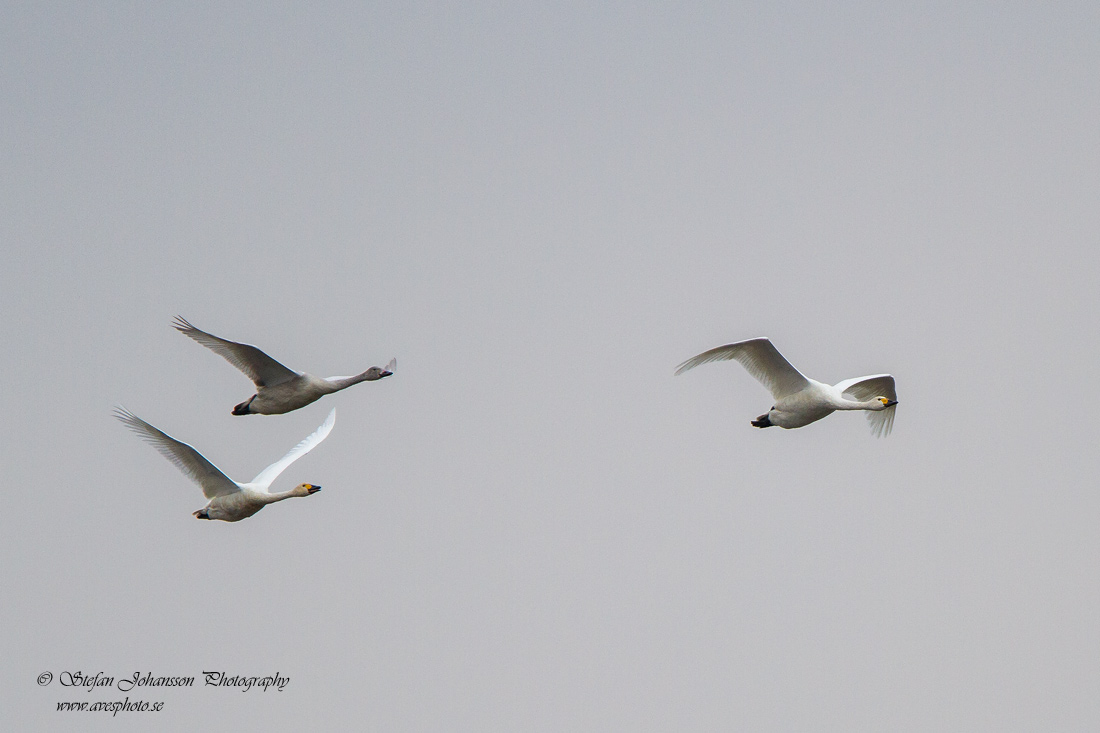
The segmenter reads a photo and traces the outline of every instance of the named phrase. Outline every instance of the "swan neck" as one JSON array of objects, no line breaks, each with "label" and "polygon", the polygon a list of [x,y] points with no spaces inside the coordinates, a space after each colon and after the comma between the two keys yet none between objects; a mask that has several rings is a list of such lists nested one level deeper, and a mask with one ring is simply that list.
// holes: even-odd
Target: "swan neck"
[{"label": "swan neck", "polygon": [[296,489],[291,489],[286,491],[269,493],[264,492],[261,496],[261,500],[264,504],[268,504],[280,501],[292,497],[297,496]]},{"label": "swan neck", "polygon": [[326,388],[329,392],[333,392],[341,390],[367,380],[367,372],[365,372],[354,376],[332,379],[321,380],[325,383]]},{"label": "swan neck", "polygon": [[878,410],[882,408],[882,404],[878,399],[874,399],[866,401],[854,401],[841,398],[835,409],[840,410]]}]

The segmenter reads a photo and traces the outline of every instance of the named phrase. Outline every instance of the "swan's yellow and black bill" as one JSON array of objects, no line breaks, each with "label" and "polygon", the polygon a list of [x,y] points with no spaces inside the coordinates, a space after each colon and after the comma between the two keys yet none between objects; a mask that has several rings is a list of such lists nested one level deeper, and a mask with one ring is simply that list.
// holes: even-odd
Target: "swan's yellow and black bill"
[{"label": "swan's yellow and black bill", "polygon": [[312,494],[320,491],[322,487],[318,485],[314,485],[310,484],[307,490],[307,494]]}]

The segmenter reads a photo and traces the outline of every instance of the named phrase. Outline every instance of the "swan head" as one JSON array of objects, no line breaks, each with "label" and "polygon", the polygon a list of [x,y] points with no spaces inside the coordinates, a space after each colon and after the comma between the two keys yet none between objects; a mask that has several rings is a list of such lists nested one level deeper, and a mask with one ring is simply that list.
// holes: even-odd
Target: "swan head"
[{"label": "swan head", "polygon": [[877,409],[885,409],[894,405],[898,404],[898,400],[893,400],[883,396],[880,396],[876,398],[882,405],[882,407]]},{"label": "swan head", "polygon": [[388,370],[384,368],[375,366],[366,371],[363,376],[365,381],[374,381],[392,375],[392,371]]},{"label": "swan head", "polygon": [[294,489],[294,495],[299,496],[307,496],[315,493],[321,491],[321,486],[308,483],[302,483]]}]

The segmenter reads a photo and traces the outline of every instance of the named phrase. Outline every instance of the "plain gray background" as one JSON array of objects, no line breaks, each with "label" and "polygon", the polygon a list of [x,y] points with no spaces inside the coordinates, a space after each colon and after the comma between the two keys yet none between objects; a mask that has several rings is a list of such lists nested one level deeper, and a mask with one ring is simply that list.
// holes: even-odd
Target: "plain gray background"
[{"label": "plain gray background", "polygon": [[[1083,730],[1100,728],[1100,602],[1095,371],[1100,175],[1100,11],[1095,3],[364,3],[289,4],[4,3],[0,15],[0,185],[3,496],[3,716],[19,730],[523,730]],[[673,379],[676,364],[708,347],[765,334],[805,374],[827,382],[888,370],[899,380],[894,435],[875,441],[861,415],[839,414],[797,431],[751,429],[772,398],[735,363],[713,364]],[[109,416],[117,403],[194,446],[235,479],[248,480],[339,408],[333,435],[280,477],[276,489],[311,480],[325,491],[270,507],[239,525],[194,521],[204,497],[181,473]],[[356,373],[397,356],[397,372],[282,417],[231,417],[253,386],[222,359],[170,329],[177,312],[217,335],[258,345],[289,366],[323,376]],[[140,689],[128,697],[166,703],[159,714],[56,713],[56,702],[126,698],[34,683],[41,671],[200,676],[203,670],[291,677],[285,692]]]}]

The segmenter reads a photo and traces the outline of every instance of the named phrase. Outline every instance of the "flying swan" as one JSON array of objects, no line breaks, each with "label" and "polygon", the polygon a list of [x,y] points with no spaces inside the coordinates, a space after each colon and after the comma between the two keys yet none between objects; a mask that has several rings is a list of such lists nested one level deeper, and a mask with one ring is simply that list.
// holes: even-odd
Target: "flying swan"
[{"label": "flying swan", "polygon": [[192,513],[196,518],[232,522],[247,518],[261,510],[265,505],[293,497],[304,497],[320,491],[321,487],[310,483],[303,483],[288,491],[273,493],[268,489],[273,481],[289,466],[324,440],[332,430],[335,419],[335,408],[331,411],[325,421],[310,435],[299,443],[283,457],[263,470],[250,483],[238,483],[229,478],[191,446],[173,438],[121,407],[116,407],[114,413],[116,418],[150,444],[200,486],[209,501],[203,508]]},{"label": "flying swan", "polygon": [[364,381],[373,381],[392,375],[397,359],[392,359],[385,368],[375,366],[356,376],[320,378],[287,368],[256,347],[223,339],[198,329],[178,315],[172,324],[176,329],[220,355],[248,376],[255,384],[257,391],[252,398],[235,406],[232,415],[265,414],[282,414],[301,408],[327,395]]},{"label": "flying swan", "polygon": [[722,360],[736,360],[772,393],[776,403],[769,411],[750,423],[759,428],[778,426],[788,429],[802,427],[825,417],[837,410],[865,410],[873,436],[887,436],[892,430],[897,400],[893,375],[883,374],[848,379],[832,386],[805,377],[785,359],[767,338],[759,337],[710,349],[680,364],[674,374],[678,375],[701,364]]}]

